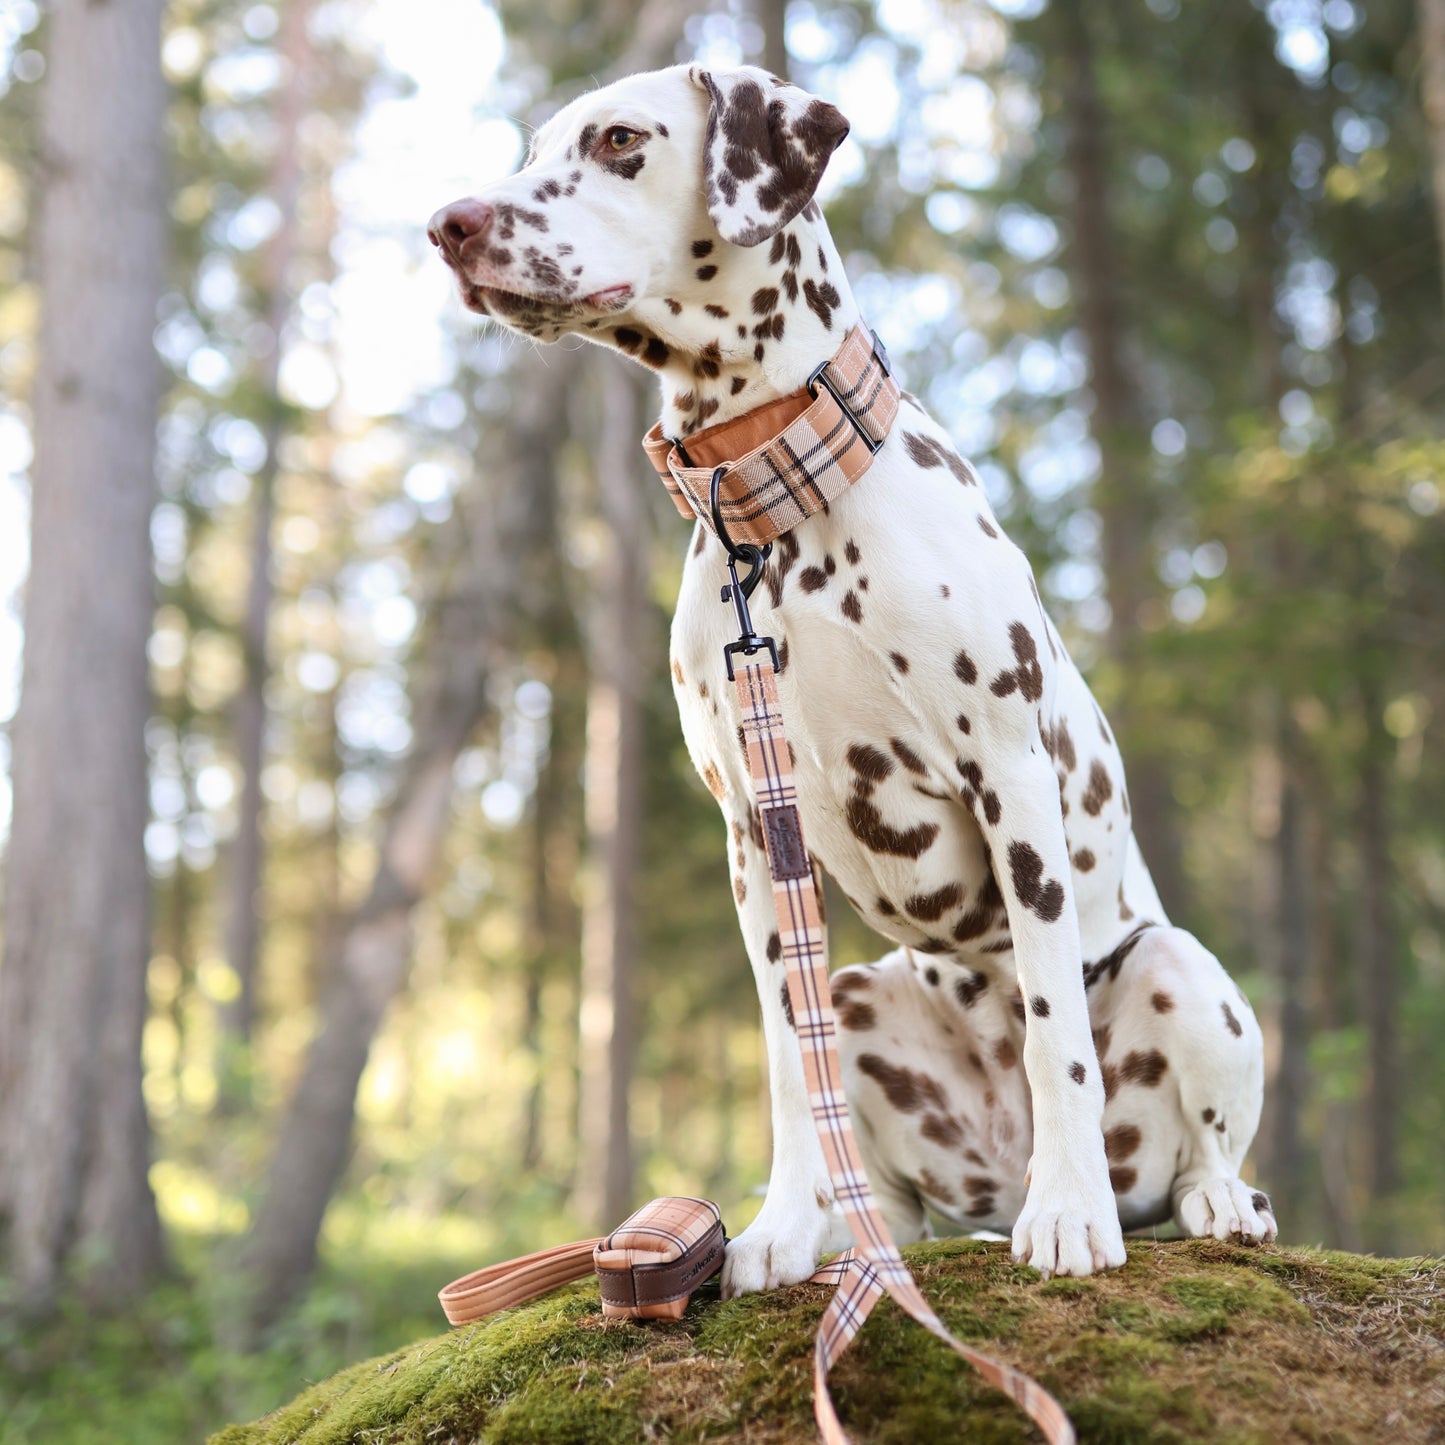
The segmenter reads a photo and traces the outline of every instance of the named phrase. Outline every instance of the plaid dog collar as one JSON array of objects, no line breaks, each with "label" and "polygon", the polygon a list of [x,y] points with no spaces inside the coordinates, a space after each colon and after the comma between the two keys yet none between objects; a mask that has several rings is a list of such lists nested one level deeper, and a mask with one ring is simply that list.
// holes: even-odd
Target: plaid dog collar
[{"label": "plaid dog collar", "polygon": [[866,471],[889,434],[900,404],[900,389],[891,376],[887,353],[876,335],[860,324],[851,330],[839,351],[815,370],[803,389],[679,442],[666,437],[656,423],[643,440],[644,449],[684,518],[700,520],[715,533],[709,493],[716,469],[724,468],[719,487],[719,512],[732,543],[767,544],[823,509]]}]

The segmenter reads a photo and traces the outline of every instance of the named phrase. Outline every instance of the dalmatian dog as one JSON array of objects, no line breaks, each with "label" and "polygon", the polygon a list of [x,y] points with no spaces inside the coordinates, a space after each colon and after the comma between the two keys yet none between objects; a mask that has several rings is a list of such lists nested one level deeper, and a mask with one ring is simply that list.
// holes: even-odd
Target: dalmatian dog
[{"label": "dalmatian dog", "polygon": [[[947,431],[907,394],[889,437],[867,472],[827,508],[780,538],[752,604],[757,630],[775,637],[805,833],[816,858],[868,923],[898,946],[883,958],[833,976],[846,1088],[872,1186],[900,1244],[926,1234],[929,1211],[964,1228],[1009,1232],[1014,1254],[1046,1274],[1082,1276],[1124,1263],[1123,1230],[1174,1220],[1186,1235],[1264,1242],[1277,1234],[1270,1202],[1238,1173],[1261,1116],[1262,1038],[1250,1006],[1211,952],[1167,919],[1132,831],[1123,766],[1112,732],[1042,607],[1028,561],[1004,535],[970,466],[955,453]],[[813,191],[849,125],[835,107],[758,69],[681,66],[633,76],[571,102],[539,130],[522,171],[436,213],[428,228],[471,310],[542,342],[578,334],[622,353],[659,374],[664,435],[704,445],[706,431],[800,388],[860,317]],[[733,613],[719,602],[724,548],[700,523],[690,546],[671,636],[672,672],[687,746],[727,820],[732,888],[761,1003],[770,1068],[774,1163],[761,1213],[729,1247],[723,1287],[731,1295],[805,1279],[821,1252],[847,1243],[810,1112],[788,1004],[767,863],[723,661]]]}]

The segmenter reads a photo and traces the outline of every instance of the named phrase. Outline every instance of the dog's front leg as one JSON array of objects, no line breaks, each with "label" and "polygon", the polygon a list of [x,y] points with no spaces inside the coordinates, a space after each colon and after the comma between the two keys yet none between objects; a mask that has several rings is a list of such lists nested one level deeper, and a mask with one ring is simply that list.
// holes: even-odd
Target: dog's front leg
[{"label": "dog's front leg", "polygon": [[740,925],[758,989],[769,1068],[773,1154],[766,1199],[756,1219],[728,1247],[722,1283],[725,1298],[799,1281],[812,1274],[820,1251],[833,1245],[833,1191],[813,1121],[786,986],[786,971],[773,904],[769,869],[756,821],[750,823],[750,811],[729,799],[723,804],[730,828],[730,868]]},{"label": "dog's front leg", "polygon": [[982,775],[971,778],[985,790],[983,807],[965,790],[992,850],[994,872],[1004,894],[1026,1012],[1024,1062],[1032,1097],[1034,1140],[1027,1195],[1012,1234],[1013,1254],[1046,1274],[1081,1276],[1125,1263],[1122,1233],[1108,1171],[1101,1126],[1105,1098],[1101,1072],[1091,1036],[1081,964],[1080,937],[1056,775],[1029,718],[1026,734],[984,760]]}]

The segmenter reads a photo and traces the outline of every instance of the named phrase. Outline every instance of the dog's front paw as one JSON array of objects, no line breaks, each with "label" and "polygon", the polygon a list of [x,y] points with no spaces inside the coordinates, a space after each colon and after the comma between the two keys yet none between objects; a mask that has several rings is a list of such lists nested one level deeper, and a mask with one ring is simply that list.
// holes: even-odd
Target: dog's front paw
[{"label": "dog's front paw", "polygon": [[1036,1180],[1012,1233],[1013,1260],[1030,1264],[1046,1278],[1056,1275],[1083,1277],[1104,1269],[1122,1267],[1126,1258],[1122,1231],[1112,1193],[1094,1202],[1088,1198],[1089,1191],[1040,1188]]},{"label": "dog's front paw", "polygon": [[792,1284],[806,1279],[813,1273],[827,1233],[827,1214],[810,1199],[807,1208],[794,1210],[763,1208],[755,1222],[728,1244],[722,1275],[722,1296],[727,1299],[766,1289]]},{"label": "dog's front paw", "polygon": [[1223,1241],[1262,1243],[1274,1240],[1277,1235],[1277,1226],[1269,1197],[1259,1190],[1253,1190],[1238,1178],[1214,1178],[1196,1183],[1179,1196],[1175,1211],[1176,1220],[1185,1233],[1192,1237],[1211,1237]]}]

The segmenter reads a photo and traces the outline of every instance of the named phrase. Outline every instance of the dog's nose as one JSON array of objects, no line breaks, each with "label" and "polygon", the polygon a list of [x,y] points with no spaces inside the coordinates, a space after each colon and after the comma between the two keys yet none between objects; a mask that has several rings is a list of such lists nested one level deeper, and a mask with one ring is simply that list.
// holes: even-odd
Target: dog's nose
[{"label": "dog's nose", "polygon": [[453,262],[460,261],[462,248],[468,240],[485,235],[490,228],[494,217],[494,208],[488,203],[468,197],[440,209],[431,219],[427,229],[428,238]]}]

